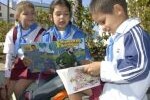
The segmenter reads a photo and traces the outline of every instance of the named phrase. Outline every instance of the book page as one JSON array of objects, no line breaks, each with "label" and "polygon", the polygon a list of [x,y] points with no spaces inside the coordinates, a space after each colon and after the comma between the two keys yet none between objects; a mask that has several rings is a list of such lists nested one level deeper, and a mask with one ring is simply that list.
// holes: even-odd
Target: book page
[{"label": "book page", "polygon": [[66,40],[54,41],[50,43],[37,43],[21,44],[21,48],[23,52],[22,54],[22,51],[20,55],[23,55],[23,57],[27,58],[30,63],[30,65],[28,67],[31,72],[36,72],[47,71],[52,72],[56,71],[56,69],[68,68],[69,67],[81,65],[81,61],[85,59],[85,43],[84,39],[80,38],[82,39]]},{"label": "book page", "polygon": [[60,77],[63,83],[68,94],[72,94],[83,90],[98,86],[99,84],[100,86],[100,77],[96,76],[98,77],[92,76],[83,72],[83,67],[88,65],[81,65],[83,66],[72,67],[64,69],[61,69],[56,71]]}]

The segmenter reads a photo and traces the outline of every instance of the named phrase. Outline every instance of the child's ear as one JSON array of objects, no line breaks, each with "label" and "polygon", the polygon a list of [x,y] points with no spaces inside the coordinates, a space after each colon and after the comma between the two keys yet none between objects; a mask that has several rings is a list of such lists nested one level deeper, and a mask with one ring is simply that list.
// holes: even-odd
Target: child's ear
[{"label": "child's ear", "polygon": [[49,20],[52,21],[53,21],[53,17],[52,14],[49,14]]},{"label": "child's ear", "polygon": [[114,12],[115,14],[120,15],[124,12],[123,7],[118,4],[115,4],[113,8],[114,8]]}]

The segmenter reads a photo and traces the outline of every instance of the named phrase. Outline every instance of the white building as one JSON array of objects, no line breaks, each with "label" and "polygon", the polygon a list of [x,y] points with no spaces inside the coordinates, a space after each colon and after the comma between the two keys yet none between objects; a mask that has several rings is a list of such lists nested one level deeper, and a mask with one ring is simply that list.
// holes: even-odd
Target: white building
[{"label": "white building", "polygon": [[[7,14],[8,9],[7,11],[7,5],[1,2],[0,3],[0,20],[2,20],[7,21],[8,17],[8,12]],[[9,21],[12,22],[10,21],[15,21],[15,17],[14,19],[15,15],[15,12],[16,2],[15,2],[12,0],[10,0],[9,5]],[[30,1],[35,5],[36,9],[40,9],[38,8],[48,11],[49,5],[50,4],[42,3],[34,2]],[[22,1],[24,0],[20,0],[18,1]]]},{"label": "white building", "polygon": [[[7,20],[8,16],[7,18],[8,15],[7,10],[8,12],[7,7],[7,5],[1,2],[0,3],[0,20],[8,21]],[[14,16],[15,12],[15,9],[11,7],[9,7],[9,21],[14,21],[15,20]]]}]

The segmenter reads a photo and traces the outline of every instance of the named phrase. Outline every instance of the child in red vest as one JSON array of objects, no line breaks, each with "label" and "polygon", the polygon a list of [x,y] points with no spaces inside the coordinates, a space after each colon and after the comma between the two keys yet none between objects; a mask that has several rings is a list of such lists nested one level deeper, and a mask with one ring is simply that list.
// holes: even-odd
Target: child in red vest
[{"label": "child in red vest", "polygon": [[22,43],[30,43],[39,41],[41,36],[42,36],[42,33],[44,33],[44,29],[35,23],[35,9],[33,4],[27,1],[23,1],[19,3],[18,2],[16,9],[16,15],[15,13],[16,21],[18,22],[16,26],[14,27],[7,33],[5,41],[4,48],[3,52],[6,54],[5,71],[6,84],[8,88],[8,97],[10,98],[13,92],[15,93],[17,100],[19,99],[23,92],[34,80],[38,78],[38,73],[31,73],[29,69],[27,68],[26,64],[23,63],[23,59],[21,59],[21,56],[18,51]]}]

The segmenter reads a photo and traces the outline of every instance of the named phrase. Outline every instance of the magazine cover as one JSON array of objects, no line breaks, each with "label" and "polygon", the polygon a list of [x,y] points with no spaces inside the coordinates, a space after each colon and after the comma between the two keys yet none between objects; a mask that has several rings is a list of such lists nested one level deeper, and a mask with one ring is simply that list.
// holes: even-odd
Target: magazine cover
[{"label": "magazine cover", "polygon": [[72,94],[80,91],[94,87],[100,85],[100,77],[96,76],[98,77],[92,76],[83,72],[83,67],[88,65],[81,65],[83,66],[72,67],[64,69],[61,69],[57,70],[57,72],[63,83],[68,94]]},{"label": "magazine cover", "polygon": [[85,59],[85,44],[84,39],[75,39],[73,40],[66,40],[56,41],[49,43],[41,43],[23,44],[21,45],[21,49],[23,52],[24,57],[30,62],[30,66],[28,68],[33,72],[37,72],[44,71],[50,69],[52,69],[52,71],[57,69],[68,68],[68,67],[80,65],[80,61]]}]

